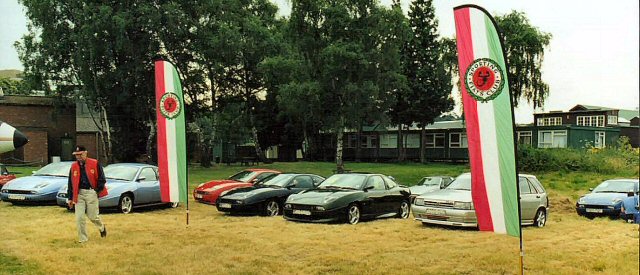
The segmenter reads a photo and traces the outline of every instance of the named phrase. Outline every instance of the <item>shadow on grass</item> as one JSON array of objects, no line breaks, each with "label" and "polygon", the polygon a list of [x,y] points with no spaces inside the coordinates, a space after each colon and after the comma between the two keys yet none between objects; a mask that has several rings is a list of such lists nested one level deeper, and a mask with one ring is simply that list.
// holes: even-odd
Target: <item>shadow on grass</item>
[{"label": "shadow on grass", "polygon": [[38,266],[33,263],[26,263],[19,260],[18,258],[4,254],[4,253],[0,252],[0,274],[45,274],[44,272],[40,271]]}]

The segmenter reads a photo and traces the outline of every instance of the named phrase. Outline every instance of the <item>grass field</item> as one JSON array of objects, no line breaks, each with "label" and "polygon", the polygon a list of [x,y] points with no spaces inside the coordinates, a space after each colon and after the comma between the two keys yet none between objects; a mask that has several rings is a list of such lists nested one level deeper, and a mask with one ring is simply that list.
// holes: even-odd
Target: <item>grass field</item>
[{"label": "grass field", "polygon": [[[516,274],[519,270],[518,239],[496,234],[442,227],[426,227],[413,220],[388,219],[363,222],[354,226],[343,224],[308,224],[288,222],[281,218],[223,216],[212,206],[196,203],[190,200],[190,226],[185,226],[185,207],[139,210],[127,215],[106,212],[101,215],[109,230],[109,237],[101,239],[96,228],[89,224],[90,241],[82,245],[76,243],[76,229],[73,215],[62,208],[51,206],[17,206],[0,202],[0,223],[2,227],[0,247],[0,274],[48,274],[52,273],[109,274],[271,274]],[[606,175],[571,172],[554,172],[537,175],[550,193],[552,208],[547,226],[541,229],[530,227],[523,228],[526,272],[536,274],[637,274],[639,267],[639,250],[638,226],[604,218],[590,220],[576,216],[573,206],[577,197],[606,178],[635,176],[635,170],[628,173]],[[364,164],[348,163],[347,168],[356,171],[382,172],[394,176],[399,182],[410,185],[423,176],[440,174],[455,175],[468,170],[467,165],[437,164]],[[330,163],[302,163],[278,163],[259,166],[285,171],[308,172],[329,176],[335,167]],[[192,168],[190,172],[190,189],[208,179],[226,177],[243,168],[238,166],[221,166],[208,169]],[[21,168],[22,176],[30,174],[31,168]]]}]

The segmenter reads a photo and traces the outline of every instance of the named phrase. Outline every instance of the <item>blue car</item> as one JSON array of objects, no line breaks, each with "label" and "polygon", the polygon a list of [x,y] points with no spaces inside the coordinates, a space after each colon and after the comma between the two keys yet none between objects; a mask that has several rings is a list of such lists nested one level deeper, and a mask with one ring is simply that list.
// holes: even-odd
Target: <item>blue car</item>
[{"label": "blue car", "polygon": [[67,186],[69,172],[72,162],[60,162],[49,164],[34,172],[32,176],[28,176],[14,179],[5,184],[0,191],[0,197],[3,201],[10,202],[14,204],[26,204],[30,203],[39,204],[52,204],[56,202],[56,196],[59,189],[63,186]]},{"label": "blue car", "polygon": [[[105,167],[104,172],[106,180],[106,187],[108,190],[108,195],[99,199],[99,208],[113,208],[123,213],[130,213],[133,209],[138,207],[165,204],[161,200],[160,187],[158,178],[158,168],[152,165],[133,163],[122,163],[118,164],[112,164]],[[63,207],[67,207],[67,183],[57,191],[57,204]],[[171,207],[177,207],[179,203],[171,203]]]},{"label": "blue car", "polygon": [[591,218],[598,216],[608,216],[612,218],[616,218],[620,216],[623,199],[626,199],[629,192],[638,193],[639,179],[616,179],[614,180],[607,180],[598,185],[592,192],[580,197],[576,205],[576,211],[579,215]]}]

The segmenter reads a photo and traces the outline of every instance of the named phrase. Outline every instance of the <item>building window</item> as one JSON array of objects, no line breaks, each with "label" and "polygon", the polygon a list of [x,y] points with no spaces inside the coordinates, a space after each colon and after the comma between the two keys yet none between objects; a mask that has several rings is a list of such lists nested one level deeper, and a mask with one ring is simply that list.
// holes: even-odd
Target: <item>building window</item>
[{"label": "building window", "polygon": [[356,148],[357,142],[357,136],[354,134],[349,134],[351,135],[347,135],[346,144],[345,148]]},{"label": "building window", "polygon": [[605,132],[601,132],[597,131],[596,133],[595,131],[595,138],[594,147],[599,148],[604,148],[606,144],[605,143]]},{"label": "building window", "polygon": [[404,135],[404,148],[420,148],[420,135],[418,134],[406,134],[408,135]]},{"label": "building window", "polygon": [[464,133],[450,133],[450,139],[449,144],[450,148],[467,148],[468,146],[467,139],[467,135]]},{"label": "building window", "polygon": [[531,145],[532,143],[532,131],[518,131],[517,134],[517,138],[518,144],[522,144]]},{"label": "building window", "polygon": [[538,144],[538,148],[567,148],[567,138],[566,129],[561,131],[539,131]]},{"label": "building window", "polygon": [[598,115],[594,116],[577,116],[577,125],[580,126],[601,127],[605,127],[605,120],[604,122],[605,116],[603,115]]},{"label": "building window", "polygon": [[426,134],[425,137],[425,148],[444,148],[445,142],[445,134],[443,133],[436,133],[432,134]]},{"label": "building window", "polygon": [[618,123],[618,116],[609,115],[607,121],[609,122],[606,124],[613,125],[617,125]]},{"label": "building window", "polygon": [[551,126],[562,125],[562,118],[560,117],[547,117],[543,118],[538,118],[537,121],[537,126]]},{"label": "building window", "polygon": [[380,148],[397,148],[397,134],[381,134],[380,137]]},{"label": "building window", "polygon": [[361,148],[376,148],[377,144],[377,136],[373,135],[361,135]]}]

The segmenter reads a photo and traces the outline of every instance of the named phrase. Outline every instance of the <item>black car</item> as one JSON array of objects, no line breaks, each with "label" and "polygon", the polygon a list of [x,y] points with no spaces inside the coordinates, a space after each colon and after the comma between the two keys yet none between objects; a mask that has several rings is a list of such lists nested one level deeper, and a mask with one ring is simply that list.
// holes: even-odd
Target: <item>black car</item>
[{"label": "black car", "polygon": [[289,220],[315,222],[346,221],[351,224],[357,224],[361,218],[376,218],[397,216],[404,219],[408,217],[410,209],[409,201],[410,191],[407,187],[399,185],[387,176],[380,174],[336,174],[326,179],[318,188],[289,196],[284,206],[284,218]]},{"label": "black car", "polygon": [[280,214],[285,200],[292,194],[298,193],[302,191],[314,188],[320,184],[325,178],[312,174],[305,174],[283,173],[271,177],[264,180],[251,187],[241,188],[232,190],[225,193],[217,200],[216,205],[218,211],[229,213],[253,213],[262,214],[266,216],[275,216]]}]

